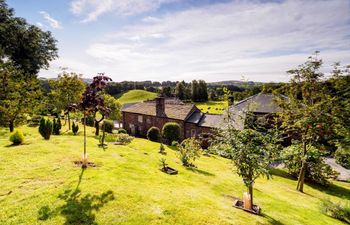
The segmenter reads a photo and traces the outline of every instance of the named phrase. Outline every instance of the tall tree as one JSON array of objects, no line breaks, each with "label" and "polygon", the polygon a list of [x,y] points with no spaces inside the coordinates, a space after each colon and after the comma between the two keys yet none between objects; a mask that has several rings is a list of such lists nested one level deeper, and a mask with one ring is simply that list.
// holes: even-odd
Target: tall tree
[{"label": "tall tree", "polygon": [[184,100],[186,96],[185,90],[186,88],[183,80],[182,82],[178,82],[176,85],[175,92],[176,97],[180,99],[180,100]]},{"label": "tall tree", "polygon": [[15,17],[13,8],[9,8],[5,0],[0,0],[0,53],[0,61],[9,60],[13,62],[15,67],[24,71],[24,75],[34,75],[38,73],[41,68],[46,68],[49,66],[49,62],[57,57],[57,53],[56,40],[54,39],[49,31],[45,32],[38,27],[27,23],[25,19],[19,17]]},{"label": "tall tree", "polygon": [[207,85],[205,81],[203,80],[199,80],[198,85],[199,85],[198,96],[198,100],[202,102],[204,102],[208,101],[208,94]]},{"label": "tall tree", "polygon": [[[50,99],[50,103],[55,107],[55,111],[59,114],[64,110],[68,108],[66,107],[70,104],[78,103],[84,90],[86,86],[82,79],[81,80],[81,75],[74,73],[69,73],[65,71],[58,75],[57,79],[49,81],[51,91],[49,95]],[[70,130],[70,125],[69,110],[66,110],[66,114],[68,117],[68,124]]]},{"label": "tall tree", "polygon": [[198,80],[193,80],[191,84],[191,95],[192,101],[197,102],[199,99],[199,85],[197,81]]},{"label": "tall tree", "polygon": [[310,57],[307,61],[296,69],[287,72],[292,75],[288,92],[288,99],[281,97],[277,99],[277,101],[282,110],[278,115],[282,123],[281,127],[289,138],[301,142],[303,150],[302,149],[301,165],[297,185],[297,190],[303,192],[306,169],[309,165],[306,159],[307,157],[308,146],[320,147],[323,143],[320,141],[335,134],[335,130],[338,124],[334,116],[334,109],[338,107],[333,101],[333,99],[327,92],[322,83],[322,79],[324,75],[320,70],[323,61],[314,57]]},{"label": "tall tree", "polygon": [[14,130],[14,126],[26,120],[25,114],[33,114],[33,109],[38,102],[41,95],[38,81],[36,77],[27,76],[21,71],[17,69],[9,63],[0,63],[0,117],[1,123],[8,126],[11,132]]}]

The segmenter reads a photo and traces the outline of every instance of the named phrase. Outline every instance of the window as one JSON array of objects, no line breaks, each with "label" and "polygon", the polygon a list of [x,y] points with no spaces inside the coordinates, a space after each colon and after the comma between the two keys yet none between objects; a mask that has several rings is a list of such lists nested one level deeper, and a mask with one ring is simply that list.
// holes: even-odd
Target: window
[{"label": "window", "polygon": [[141,123],[143,122],[143,118],[140,114],[138,117],[138,122]]},{"label": "window", "polygon": [[146,118],[148,119],[146,120],[148,124],[151,124],[151,119],[150,118]]}]

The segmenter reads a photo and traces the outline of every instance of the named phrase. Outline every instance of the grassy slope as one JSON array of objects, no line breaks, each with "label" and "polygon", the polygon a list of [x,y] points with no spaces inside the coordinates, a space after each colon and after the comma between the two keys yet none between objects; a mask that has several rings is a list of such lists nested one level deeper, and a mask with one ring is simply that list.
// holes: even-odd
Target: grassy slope
[{"label": "grassy slope", "polygon": [[201,103],[195,103],[195,104],[201,111],[205,113],[217,114],[221,114],[225,111],[223,110],[228,107],[228,105],[227,101],[207,101],[209,102]]},{"label": "grassy slope", "polygon": [[140,102],[146,100],[150,100],[156,98],[157,94],[155,93],[142,90],[131,90],[121,95],[118,99],[122,104],[129,103]]},{"label": "grassy slope", "polygon": [[[85,171],[73,166],[73,161],[80,159],[83,139],[80,131],[80,136],[72,136],[67,133],[60,136],[54,136],[48,141],[41,140],[37,132],[37,128],[22,128],[26,134],[26,144],[21,146],[9,146],[8,133],[0,129],[0,224],[80,224],[88,224],[94,222],[101,224],[294,224],[340,224],[342,223],[324,215],[319,212],[319,203],[321,198],[328,198],[335,201],[350,199],[350,183],[341,183],[337,182],[326,191],[306,185],[304,195],[295,190],[296,181],[285,177],[283,171],[274,171],[280,175],[275,175],[272,180],[258,179],[255,186],[255,202],[263,208],[263,216],[255,216],[232,207],[231,195],[240,197],[245,189],[240,178],[234,174],[228,160],[218,157],[201,157],[196,163],[198,170],[188,170],[181,166],[174,150],[167,148],[167,161],[170,166],[179,170],[179,174],[174,176],[167,175],[159,171],[159,160],[162,156],[158,152],[160,144],[137,138],[128,146],[119,146],[111,145],[105,150],[97,147],[98,141],[93,137],[93,129],[88,129],[88,149],[89,159],[100,166],[95,168],[89,168]],[[43,221],[38,220],[39,210],[49,217]]]}]

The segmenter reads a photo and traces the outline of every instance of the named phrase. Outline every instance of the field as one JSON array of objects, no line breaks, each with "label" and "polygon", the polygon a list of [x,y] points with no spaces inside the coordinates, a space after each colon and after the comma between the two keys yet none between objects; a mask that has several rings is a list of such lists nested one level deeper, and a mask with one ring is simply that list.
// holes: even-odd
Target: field
[{"label": "field", "polygon": [[151,100],[157,97],[157,94],[152,92],[150,92],[143,90],[131,90],[129,91],[124,93],[117,99],[123,104],[128,103],[141,102],[147,100]]},{"label": "field", "polygon": [[[1,174],[0,203],[0,224],[121,224],[294,224],[343,224],[319,212],[320,199],[329,199],[336,202],[350,199],[350,183],[336,182],[327,189],[306,185],[305,194],[295,191],[296,180],[291,179],[283,170],[274,170],[273,180],[258,179],[255,185],[255,203],[262,207],[263,216],[256,216],[232,207],[233,197],[241,197],[245,189],[240,179],[233,171],[229,160],[215,156],[203,156],[195,162],[197,169],[187,169],[182,166],[176,156],[176,151],[166,146],[167,156],[159,155],[159,144],[142,139],[136,139],[126,147],[109,144],[107,150],[97,147],[98,141],[93,135],[93,130],[89,127],[87,140],[89,160],[94,162],[98,166],[84,170],[74,165],[74,161],[80,159],[83,145],[83,138],[80,131],[79,136],[74,136],[68,131],[59,136],[52,136],[48,142],[38,136],[37,128],[22,127],[26,137],[25,145],[12,146],[8,140],[8,133],[2,128],[0,132],[0,170]],[[166,157],[169,166],[179,170],[179,174],[171,176],[161,172],[159,160]]]},{"label": "field", "polygon": [[209,102],[201,103],[195,103],[195,104],[201,111],[205,113],[216,114],[223,114],[224,110],[224,109],[228,107],[228,105],[227,101],[207,101]]}]

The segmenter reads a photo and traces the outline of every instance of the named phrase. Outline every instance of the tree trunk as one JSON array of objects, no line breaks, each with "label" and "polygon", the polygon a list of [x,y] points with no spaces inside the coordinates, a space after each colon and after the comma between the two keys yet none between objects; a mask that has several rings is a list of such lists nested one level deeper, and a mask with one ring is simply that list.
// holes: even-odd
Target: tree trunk
[{"label": "tree trunk", "polygon": [[10,132],[13,132],[14,130],[14,123],[15,122],[11,121],[10,120],[9,125]]},{"label": "tree trunk", "polygon": [[84,149],[82,163],[82,168],[87,168],[86,152],[86,116],[84,112]]},{"label": "tree trunk", "polygon": [[72,129],[71,128],[70,119],[70,115],[68,111],[67,115],[68,119],[68,130]]},{"label": "tree trunk", "polygon": [[99,121],[95,120],[95,127],[96,131],[95,129],[95,135],[98,136],[99,134]]},{"label": "tree trunk", "polygon": [[253,207],[253,184],[251,184],[248,188],[248,192],[250,195],[250,206],[252,207],[251,210]]},{"label": "tree trunk", "polygon": [[301,192],[303,192],[304,182],[305,178],[306,166],[306,160],[305,160],[307,145],[305,141],[303,143],[303,153],[302,158],[303,156],[302,162],[302,166],[300,170],[299,176],[298,177],[297,190]]},{"label": "tree trunk", "polygon": [[103,123],[102,128],[102,133],[103,131],[102,138],[102,142],[101,140],[102,147],[104,147],[105,133],[105,127]]}]

